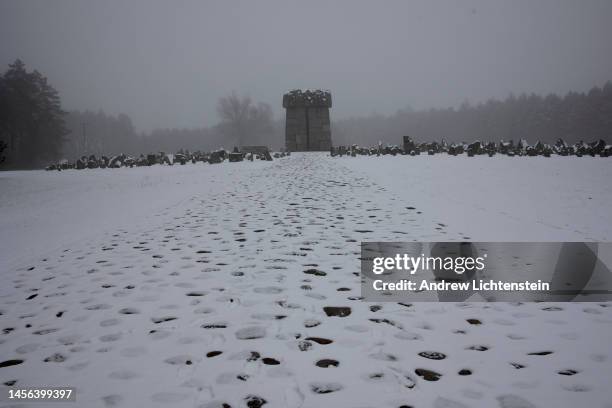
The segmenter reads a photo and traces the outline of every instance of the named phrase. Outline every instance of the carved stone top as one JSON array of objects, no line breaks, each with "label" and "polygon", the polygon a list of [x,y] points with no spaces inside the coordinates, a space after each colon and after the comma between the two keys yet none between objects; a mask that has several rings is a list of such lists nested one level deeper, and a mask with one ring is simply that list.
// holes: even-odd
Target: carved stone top
[{"label": "carved stone top", "polygon": [[294,89],[283,95],[283,108],[302,107],[322,107],[331,108],[332,105],[331,92],[326,90],[310,90],[308,89],[303,91],[299,89]]}]

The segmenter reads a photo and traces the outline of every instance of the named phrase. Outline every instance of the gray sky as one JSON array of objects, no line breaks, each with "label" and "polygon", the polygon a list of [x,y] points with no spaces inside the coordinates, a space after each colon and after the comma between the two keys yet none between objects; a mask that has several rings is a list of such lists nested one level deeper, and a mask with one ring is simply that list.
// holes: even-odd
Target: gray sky
[{"label": "gray sky", "polygon": [[409,105],[416,109],[459,105],[462,101],[479,102],[492,97],[503,98],[511,92],[564,93],[570,90],[585,91],[612,78],[612,0],[407,1],[373,0],[244,1],[60,0],[0,0],[0,62],[3,71],[17,57],[46,75],[61,94],[66,109],[102,109],[109,113],[127,113],[140,131],[160,127],[190,127],[214,125],[217,121],[215,109],[217,98],[234,90],[271,104],[278,118],[282,113],[282,93],[293,88],[328,88],[333,94],[332,119],[378,112],[387,114]]}]

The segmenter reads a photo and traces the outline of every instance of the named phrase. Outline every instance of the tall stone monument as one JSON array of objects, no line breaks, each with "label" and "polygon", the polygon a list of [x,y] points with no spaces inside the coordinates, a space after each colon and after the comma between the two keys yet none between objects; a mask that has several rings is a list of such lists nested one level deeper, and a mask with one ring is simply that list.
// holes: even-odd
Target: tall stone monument
[{"label": "tall stone monument", "polygon": [[285,131],[286,147],[287,151],[328,151],[332,146],[331,140],[330,117],[329,110],[332,105],[331,92],[322,90],[293,90],[283,95],[283,106],[286,110],[286,127]]}]

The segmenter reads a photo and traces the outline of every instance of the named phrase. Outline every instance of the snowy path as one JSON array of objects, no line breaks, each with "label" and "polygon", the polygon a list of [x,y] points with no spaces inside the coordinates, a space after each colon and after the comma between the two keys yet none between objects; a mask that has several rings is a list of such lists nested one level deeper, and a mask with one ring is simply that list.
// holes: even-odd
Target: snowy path
[{"label": "snowy path", "polygon": [[[64,247],[48,251],[2,273],[0,293],[0,383],[17,385],[76,386],[78,407],[222,407],[257,407],[265,400],[265,407],[504,407],[610,407],[612,367],[612,308],[607,304],[500,304],[370,303],[359,301],[359,241],[458,240],[469,236],[470,230],[456,228],[452,221],[417,204],[375,178],[367,177],[351,163],[311,154],[295,155],[269,163],[222,164],[215,169],[186,174],[185,185],[173,189],[159,211],[144,207],[151,214],[121,225],[105,223],[109,213],[98,218],[99,229]],[[334,317],[335,306],[351,314]],[[141,200],[151,200],[155,189]]]}]

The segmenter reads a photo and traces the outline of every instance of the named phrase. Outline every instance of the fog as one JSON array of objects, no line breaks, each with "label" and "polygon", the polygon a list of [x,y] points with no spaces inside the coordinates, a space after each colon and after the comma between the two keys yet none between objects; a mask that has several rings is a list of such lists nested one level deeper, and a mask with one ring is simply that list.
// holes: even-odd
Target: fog
[{"label": "fog", "polygon": [[113,114],[124,113],[130,116],[136,129],[210,127],[219,121],[215,109],[218,98],[235,91],[271,105],[276,118],[282,118],[281,95],[291,88],[328,88],[333,94],[332,120],[375,113],[388,114],[404,108],[422,109],[456,106],[467,100],[473,103],[524,92],[541,94],[585,91],[610,79],[612,68],[612,2],[608,1],[391,1],[144,1],[4,1],[0,1],[0,63],[4,71],[9,63],[20,57],[29,67],[40,70],[59,91],[65,110],[101,110]]}]

